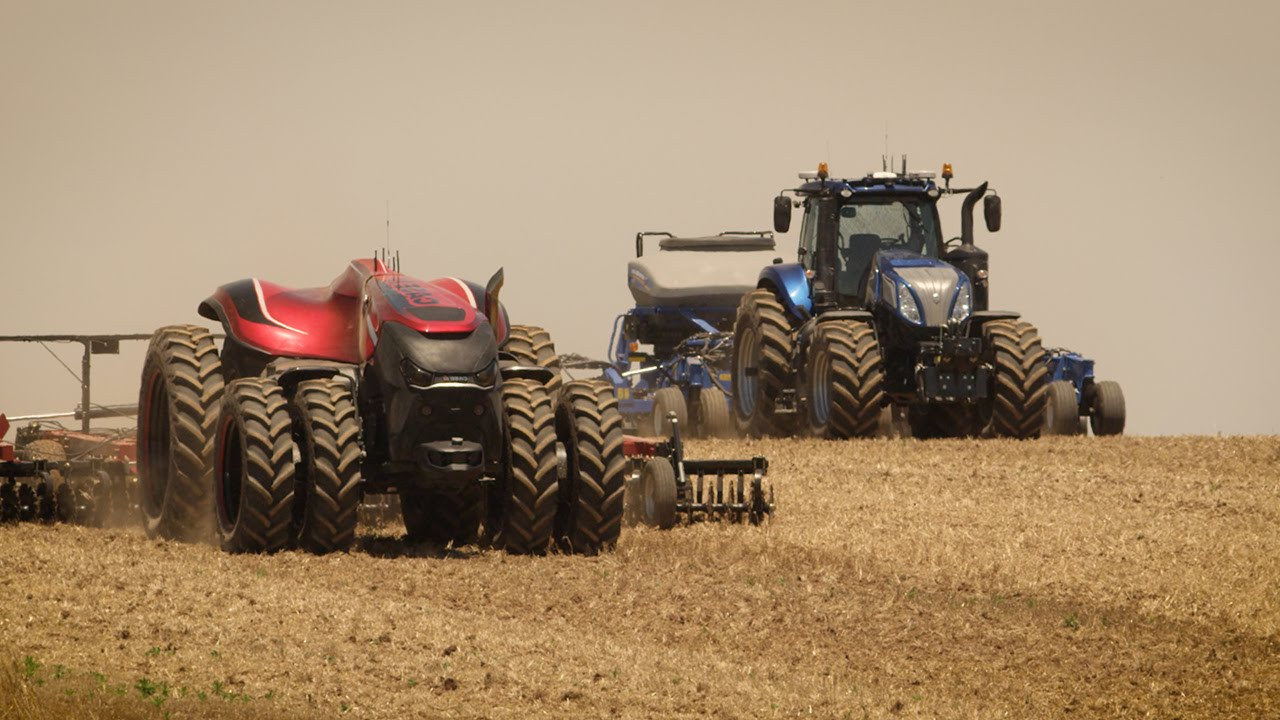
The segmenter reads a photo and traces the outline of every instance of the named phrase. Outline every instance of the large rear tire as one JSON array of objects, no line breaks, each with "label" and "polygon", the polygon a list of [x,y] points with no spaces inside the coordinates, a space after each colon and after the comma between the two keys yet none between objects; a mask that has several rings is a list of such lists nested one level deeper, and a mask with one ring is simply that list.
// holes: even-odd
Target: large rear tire
[{"label": "large rear tire", "polygon": [[829,321],[819,325],[814,333],[807,358],[809,427],[816,436],[834,439],[865,438],[874,437],[878,429],[884,397],[883,382],[884,375],[878,342],[872,326],[858,321]]},{"label": "large rear tire", "polygon": [[344,378],[325,378],[300,382],[290,408],[293,419],[293,432],[301,457],[295,492],[293,527],[299,547],[316,554],[347,551],[354,542],[361,496],[361,470],[360,423],[352,391]]},{"label": "large rear tire", "polygon": [[1095,391],[1090,416],[1090,423],[1094,434],[1098,436],[1122,435],[1125,426],[1126,414],[1124,396],[1118,383],[1114,381],[1103,381],[1095,384]]},{"label": "large rear tire", "polygon": [[731,438],[734,434],[734,422],[727,395],[715,388],[704,388],[699,394],[698,404],[699,412],[699,429],[702,436],[712,438]]},{"label": "large rear tire", "polygon": [[553,377],[546,385],[549,394],[554,398],[562,384],[560,360],[549,332],[540,327],[527,325],[512,325],[508,337],[503,346],[504,351],[516,357],[519,364],[547,369],[553,371]]},{"label": "large rear tire", "polygon": [[412,542],[425,542],[443,546],[450,544],[457,547],[475,543],[484,508],[483,493],[479,484],[472,484],[455,493],[405,493],[400,498],[401,511],[408,540]]},{"label": "large rear tire", "polygon": [[1065,380],[1049,382],[1044,431],[1044,435],[1077,435],[1081,426],[1079,422],[1080,417],[1076,390],[1074,384]]},{"label": "large rear tire", "polygon": [[502,392],[506,417],[508,449],[505,476],[497,483],[490,503],[491,515],[487,526],[494,544],[512,553],[525,554],[544,552],[551,540],[558,507],[557,496],[558,492],[555,417],[550,397],[544,385],[523,378],[503,381]]},{"label": "large rear tire", "polygon": [[783,308],[770,289],[759,289],[744,295],[738,308],[735,324],[732,375],[735,414],[743,429],[750,435],[776,434],[790,435],[792,420],[777,415],[777,399],[790,384],[793,377],[791,365],[792,343],[789,324]]},{"label": "large rear tire", "polygon": [[210,331],[201,327],[182,325],[159,328],[152,337],[142,371],[139,404],[137,462],[144,529],[149,538],[205,540],[211,537],[213,526],[212,499],[214,442],[224,383],[216,345]]},{"label": "large rear tire", "polygon": [[662,437],[670,437],[672,433],[672,426],[669,414],[674,412],[682,432],[686,438],[692,435],[692,429],[689,424],[688,419],[689,414],[686,398],[680,389],[672,387],[665,387],[658,390],[654,396],[652,415],[652,435]]},{"label": "large rear tire", "polygon": [[224,393],[215,451],[214,496],[218,537],[223,551],[239,553],[270,553],[284,549],[290,543],[295,481],[294,455],[296,451],[287,401],[281,387],[273,380],[262,378],[244,378],[228,384]]},{"label": "large rear tire", "polygon": [[556,520],[555,535],[561,547],[569,551],[589,555],[613,548],[620,534],[623,517],[626,473],[626,461],[623,451],[623,421],[611,384],[598,379],[566,383],[557,409],[556,428],[558,439],[565,447],[567,459],[567,482],[559,488],[560,507]]},{"label": "large rear tire", "polygon": [[1048,395],[1048,367],[1037,329],[1031,324],[1023,321],[999,320],[986,323],[982,330],[988,359],[994,370],[992,397],[989,401],[991,433],[998,437],[1029,439],[1038,437],[1043,428]]}]

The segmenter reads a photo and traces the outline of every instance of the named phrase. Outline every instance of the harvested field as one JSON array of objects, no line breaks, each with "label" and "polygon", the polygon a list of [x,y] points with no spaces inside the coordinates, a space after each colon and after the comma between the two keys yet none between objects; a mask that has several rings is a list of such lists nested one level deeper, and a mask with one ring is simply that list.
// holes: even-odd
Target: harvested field
[{"label": "harvested field", "polygon": [[693,457],[769,455],[780,508],[775,521],[762,528],[704,525],[664,532],[628,530],[617,552],[601,557],[512,557],[496,552],[436,553],[402,544],[393,528],[367,533],[349,556],[227,556],[209,547],[147,541],[140,532],[23,525],[0,527],[0,642],[12,663],[0,677],[0,716],[55,717],[566,717],[1280,717],[1280,438],[1059,438],[1037,441],[690,442]]}]

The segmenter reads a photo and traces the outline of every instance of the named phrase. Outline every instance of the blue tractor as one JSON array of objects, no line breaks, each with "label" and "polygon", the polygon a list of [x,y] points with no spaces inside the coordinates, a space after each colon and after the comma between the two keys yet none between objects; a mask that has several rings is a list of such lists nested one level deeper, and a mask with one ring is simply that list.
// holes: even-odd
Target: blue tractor
[{"label": "blue tractor", "polygon": [[[636,258],[628,263],[628,284],[637,305],[616,318],[611,335],[609,362],[593,363],[613,385],[628,429],[643,435],[670,436],[672,412],[684,430],[692,429],[693,436],[728,437],[735,433],[730,398],[732,331],[737,306],[743,295],[752,290],[760,267],[776,258],[774,238],[767,232],[726,232],[712,237],[678,237],[666,232],[641,232],[636,235]],[[645,239],[658,238],[658,252],[645,255]]]},{"label": "blue tractor", "polygon": [[[803,432],[826,438],[870,437],[879,433],[886,415],[905,419],[914,437],[990,436],[1033,439],[1042,432],[1050,374],[1037,329],[1014,312],[988,310],[988,254],[973,244],[973,208],[981,199],[988,231],[1000,229],[1001,199],[984,183],[972,189],[951,189],[951,165],[943,166],[944,187],[935,183],[935,173],[908,173],[904,157],[902,172],[884,171],[849,179],[831,178],[824,162],[815,173],[801,173],[802,185],[785,191],[774,200],[774,227],[780,233],[790,229],[792,207],[803,207],[797,262],[776,261],[758,273],[757,288],[743,297],[736,315],[732,371],[737,421],[750,433],[787,435]],[[937,207],[939,199],[964,192],[961,237],[943,240]]]},{"label": "blue tractor", "polygon": [[1045,351],[1050,380],[1044,430],[1045,435],[1083,435],[1086,431],[1086,421],[1095,436],[1121,435],[1124,431],[1126,416],[1124,394],[1116,381],[1097,381],[1094,375],[1094,361],[1072,351],[1057,348]]}]

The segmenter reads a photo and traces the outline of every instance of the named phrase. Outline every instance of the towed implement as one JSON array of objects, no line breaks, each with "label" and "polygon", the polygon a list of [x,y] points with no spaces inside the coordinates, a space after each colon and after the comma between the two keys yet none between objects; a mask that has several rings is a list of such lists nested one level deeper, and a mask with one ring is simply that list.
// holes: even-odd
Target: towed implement
[{"label": "towed implement", "polygon": [[1044,435],[1084,435],[1089,427],[1096,436],[1120,435],[1124,431],[1126,416],[1124,395],[1117,381],[1099,381],[1095,379],[1094,370],[1095,361],[1070,350],[1054,348],[1046,351],[1046,363],[1049,369],[1048,401],[1045,416]]},{"label": "towed implement", "polygon": [[[136,479],[128,457],[88,456],[68,458],[65,445],[49,437],[32,439],[33,431],[25,428],[18,431],[18,447],[0,441],[0,522],[64,522],[96,526],[102,526],[131,517],[136,501]],[[10,424],[4,415],[0,415],[0,438],[7,432]]]},{"label": "towed implement", "polygon": [[409,540],[457,546],[483,541],[516,553],[541,553],[553,545],[575,552],[592,553],[614,546],[621,527],[625,462],[618,405],[609,384],[596,380],[563,383],[551,337],[539,327],[510,325],[499,295],[504,277],[500,269],[485,286],[449,277],[423,281],[405,275],[386,257],[354,260],[329,286],[292,290],[255,277],[223,285],[197,308],[202,316],[220,322],[226,337],[219,348],[210,330],[186,324],[161,328],[153,335],[141,379],[138,439],[143,521],[149,536],[203,540],[212,533],[226,552],[271,552],[295,546],[314,553],[348,550],[354,543],[361,499],[369,495],[396,494]]},{"label": "towed implement", "polygon": [[758,524],[773,514],[775,506],[772,486],[764,486],[769,465],[766,458],[758,455],[748,459],[689,460],[685,458],[679,419],[669,416],[670,438],[626,436],[624,448],[631,465],[627,486],[627,514],[630,525],[638,523],[667,530],[681,520],[688,524],[700,519]]}]

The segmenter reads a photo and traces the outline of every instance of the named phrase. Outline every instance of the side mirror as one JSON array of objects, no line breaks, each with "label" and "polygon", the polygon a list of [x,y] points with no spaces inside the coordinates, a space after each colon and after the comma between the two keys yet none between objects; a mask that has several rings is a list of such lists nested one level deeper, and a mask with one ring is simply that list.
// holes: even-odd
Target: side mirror
[{"label": "side mirror", "polygon": [[791,221],[792,208],[790,200],[782,194],[774,198],[773,217],[773,223],[775,232],[782,233],[788,232]]},{"label": "side mirror", "polygon": [[1001,198],[996,195],[989,195],[984,198],[984,218],[986,227],[989,232],[997,232],[1000,230],[1002,217]]}]

